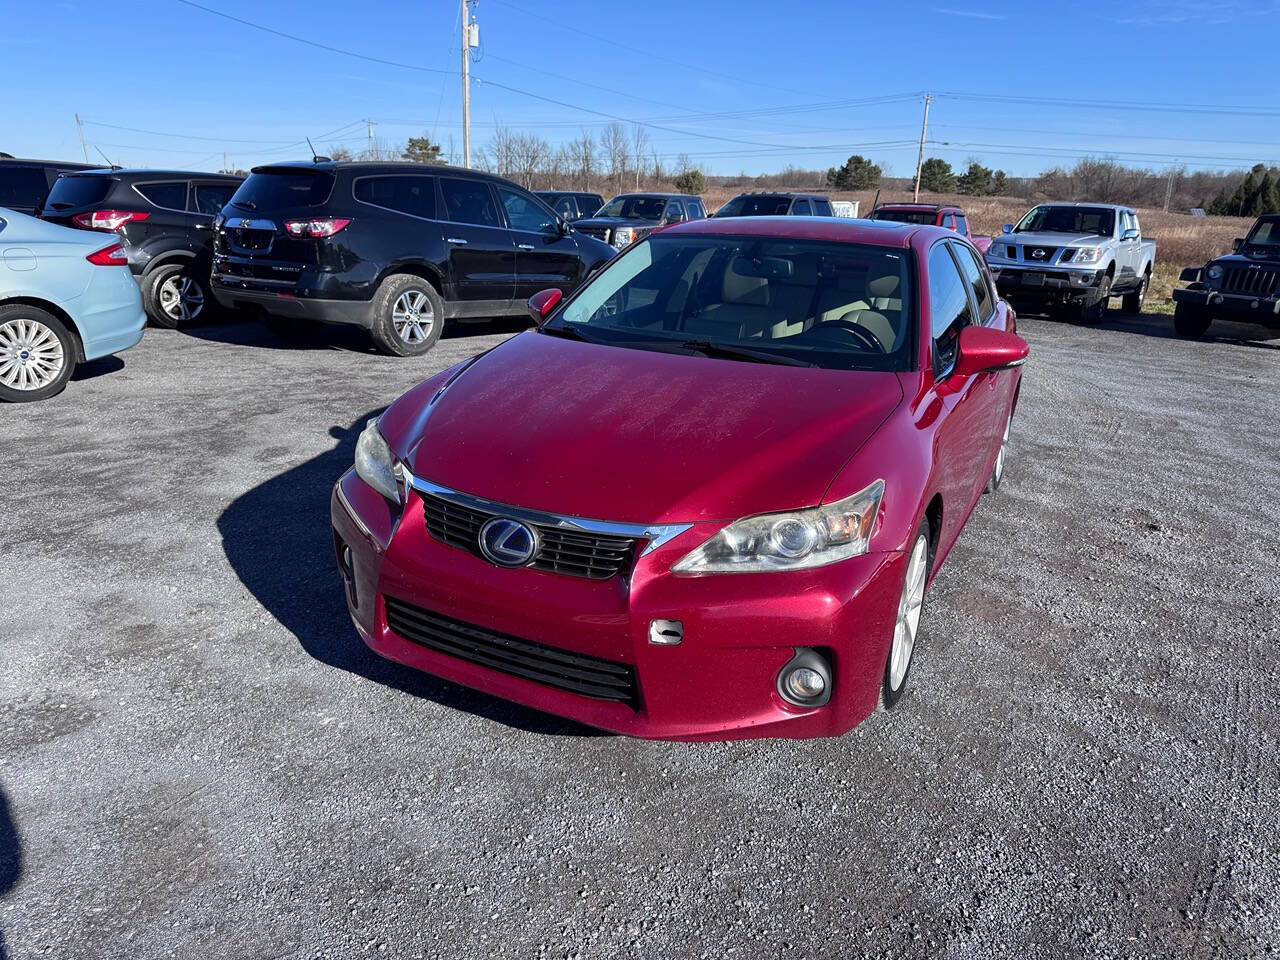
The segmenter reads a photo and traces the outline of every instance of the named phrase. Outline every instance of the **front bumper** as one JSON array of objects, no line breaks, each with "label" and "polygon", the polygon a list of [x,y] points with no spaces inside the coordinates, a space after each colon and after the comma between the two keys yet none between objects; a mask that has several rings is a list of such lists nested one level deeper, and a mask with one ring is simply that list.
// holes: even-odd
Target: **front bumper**
[{"label": "front bumper", "polygon": [[1007,298],[1069,300],[1082,300],[1094,298],[1098,295],[1100,281],[1105,271],[1090,269],[1068,269],[1065,265],[1048,267],[1041,269],[989,261],[988,265],[1001,295]]},{"label": "front bumper", "polygon": [[1258,323],[1271,327],[1280,327],[1280,296],[1261,297],[1247,294],[1236,294],[1217,291],[1196,285],[1191,287],[1175,289],[1172,294],[1173,301],[1207,311],[1212,317]]},{"label": "front bumper", "polygon": [[[902,553],[869,554],[816,570],[777,573],[675,577],[668,571],[673,562],[721,527],[701,523],[636,561],[629,576],[595,581],[527,568],[504,569],[432,538],[426,529],[420,498],[410,491],[403,514],[349,471],[337,483],[330,504],[336,546],[351,548],[351,570],[344,572],[350,616],[365,643],[384,657],[514,702],[600,728],[638,737],[680,740],[722,740],[749,737],[811,737],[843,734],[875,709],[906,567]],[[550,686],[410,642],[387,626],[386,596],[442,616],[536,644],[629,665],[634,671],[638,693],[632,704],[602,700]],[[833,676],[831,701],[820,707],[801,708],[785,702],[776,690],[777,675],[799,647],[815,648],[830,660]],[[649,643],[651,620],[681,620],[685,635],[679,646]]]}]

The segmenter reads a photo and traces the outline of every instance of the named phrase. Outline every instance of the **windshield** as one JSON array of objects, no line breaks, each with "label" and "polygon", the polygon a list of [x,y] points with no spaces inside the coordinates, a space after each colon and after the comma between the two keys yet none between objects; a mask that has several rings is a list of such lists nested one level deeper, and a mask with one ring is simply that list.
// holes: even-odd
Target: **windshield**
[{"label": "windshield", "polygon": [[790,205],[790,197],[744,195],[733,198],[717,211],[715,217],[762,216],[785,215]]},{"label": "windshield", "polygon": [[937,220],[937,212],[930,210],[918,211],[877,209],[873,214],[871,219],[897,222],[920,225],[934,225]]},{"label": "windshield", "polygon": [[1260,220],[1247,237],[1245,243],[1245,247],[1257,247],[1266,248],[1267,252],[1272,254],[1280,252],[1280,220],[1270,219],[1272,220]]},{"label": "windshield", "polygon": [[1115,211],[1109,208],[1042,205],[1031,209],[1015,227],[1014,232],[1045,232],[1075,234],[1088,234],[1106,237],[1111,237],[1114,231]]},{"label": "windshield", "polygon": [[276,210],[318,206],[328,199],[335,177],[327,172],[306,173],[283,171],[254,172],[240,186],[229,202],[233,206],[249,210]]},{"label": "windshield", "polygon": [[597,216],[631,219],[660,220],[666,203],[665,197],[621,196],[615,198],[599,210]]},{"label": "windshield", "polygon": [[840,369],[909,370],[911,355],[911,286],[907,251],[871,246],[778,238],[657,234],[633,246],[580,291],[547,326],[548,331],[623,347],[737,357],[762,362],[797,363]]}]

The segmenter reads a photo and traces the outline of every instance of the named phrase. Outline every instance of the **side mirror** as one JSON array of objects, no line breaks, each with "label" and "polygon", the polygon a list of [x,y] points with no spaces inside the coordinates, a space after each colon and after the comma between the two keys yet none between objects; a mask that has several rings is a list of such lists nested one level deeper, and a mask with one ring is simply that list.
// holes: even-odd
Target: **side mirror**
[{"label": "side mirror", "polygon": [[980,326],[967,326],[962,329],[958,339],[956,360],[951,375],[968,376],[980,373],[1017,367],[1025,363],[1029,354],[1029,345],[1020,337],[1006,331]]},{"label": "side mirror", "polygon": [[541,326],[563,299],[563,292],[557,288],[549,288],[541,291],[533,295],[528,302],[528,308],[531,316],[535,323]]},{"label": "side mirror", "polygon": [[1124,231],[1122,235],[1121,239],[1125,241],[1140,239],[1140,232],[1136,229],[1131,228]]},{"label": "side mirror", "polygon": [[1232,252],[1238,252],[1244,244],[1244,238],[1235,238],[1232,242]]},{"label": "side mirror", "polygon": [[1013,232],[1013,224],[1003,224],[1002,227],[1002,233],[1008,234]]}]

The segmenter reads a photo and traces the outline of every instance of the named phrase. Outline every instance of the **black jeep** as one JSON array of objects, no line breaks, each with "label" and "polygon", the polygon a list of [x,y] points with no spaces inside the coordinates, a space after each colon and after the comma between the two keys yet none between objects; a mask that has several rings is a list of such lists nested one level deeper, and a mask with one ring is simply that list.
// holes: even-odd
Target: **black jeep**
[{"label": "black jeep", "polygon": [[1174,322],[1176,334],[1185,337],[1203,336],[1214,319],[1256,323],[1280,329],[1280,214],[1269,214],[1258,218],[1247,236],[1234,242],[1232,254],[1213,259],[1203,266],[1185,268],[1179,278],[1189,286],[1172,291],[1176,304]]}]

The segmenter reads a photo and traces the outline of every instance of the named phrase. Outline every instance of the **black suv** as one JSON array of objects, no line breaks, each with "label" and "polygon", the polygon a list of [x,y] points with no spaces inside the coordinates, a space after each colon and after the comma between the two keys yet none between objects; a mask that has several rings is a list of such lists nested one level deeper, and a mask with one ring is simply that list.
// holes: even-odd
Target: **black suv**
[{"label": "black suv", "polygon": [[114,168],[64,174],[57,179],[39,211],[41,219],[69,226],[118,234],[126,250],[129,266],[142,289],[144,309],[154,322],[164,327],[178,327],[197,319],[205,309],[212,258],[212,230],[214,218],[242,182],[242,178],[228,175],[166,170],[129,170]]},{"label": "black suv", "polygon": [[597,194],[577,191],[536,191],[535,195],[541,199],[555,212],[568,222],[593,216],[604,204],[603,197]]},{"label": "black suv", "polygon": [[714,214],[715,218],[750,216],[834,216],[828,197],[818,194],[774,192],[740,194],[727,202]]},{"label": "black suv", "polygon": [[1175,302],[1174,328],[1177,334],[1184,337],[1202,337],[1215,319],[1259,324],[1280,330],[1280,214],[1267,214],[1257,219],[1246,237],[1234,240],[1232,253],[1209,261],[1202,267],[1188,267],[1182,271],[1179,281],[1189,283],[1187,287],[1173,290],[1172,297]]},{"label": "black suv", "polygon": [[609,243],[618,250],[640,239],[657,227],[669,224],[706,218],[705,209],[700,198],[692,195],[659,193],[634,193],[617,196],[602,207],[595,216],[581,219],[574,223],[574,229]]},{"label": "black suv", "polygon": [[17,159],[6,154],[0,156],[0,206],[29,215],[36,214],[56,179],[62,173],[78,170],[93,169],[95,165],[66,162]]},{"label": "black suv", "polygon": [[468,169],[403,162],[336,162],[323,159],[256,167],[216,220],[213,292],[220,303],[230,306],[260,306],[273,316],[359,325],[369,330],[375,345],[385,353],[401,356],[424,354],[438,341],[445,319],[525,314],[530,295],[554,286],[569,294],[614,253],[607,245],[577,233],[529,192],[504,179]]}]

